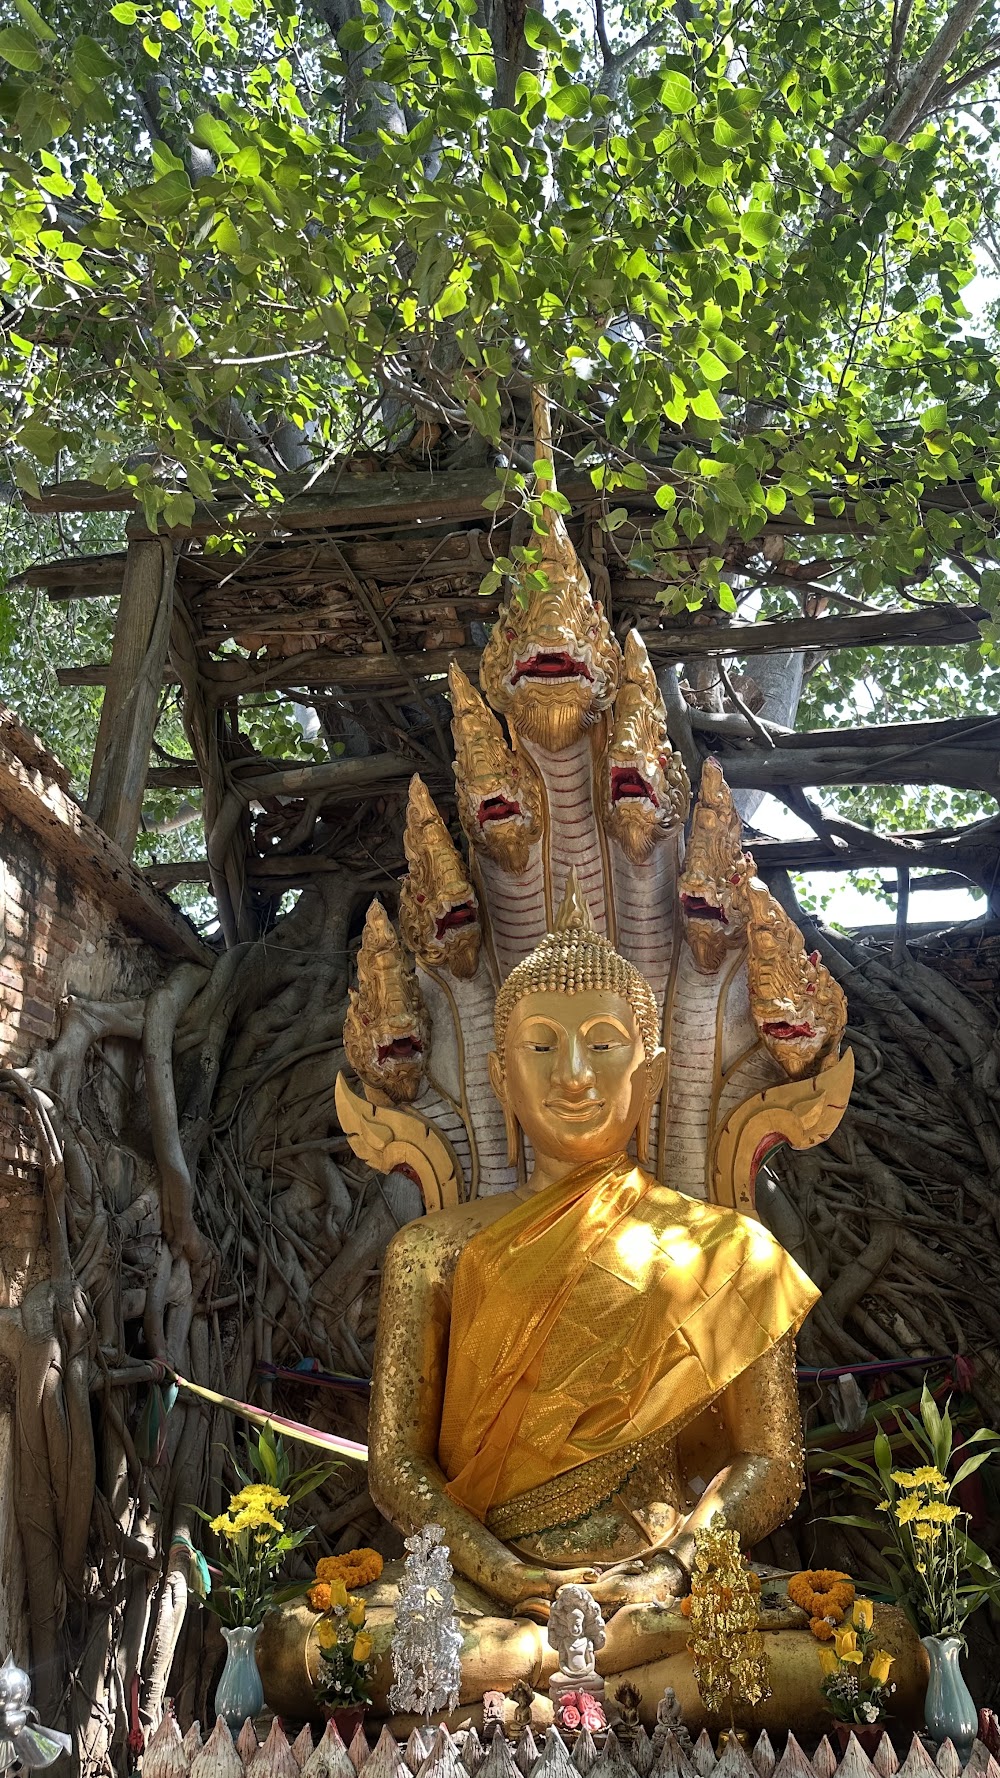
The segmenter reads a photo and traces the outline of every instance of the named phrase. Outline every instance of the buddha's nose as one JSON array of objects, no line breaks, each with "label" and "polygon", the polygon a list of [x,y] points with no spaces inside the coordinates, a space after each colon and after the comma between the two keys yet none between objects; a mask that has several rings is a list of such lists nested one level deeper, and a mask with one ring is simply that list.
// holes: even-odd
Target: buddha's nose
[{"label": "buddha's nose", "polygon": [[555,1083],[562,1089],[571,1093],[583,1094],[589,1091],[595,1083],[595,1077],[585,1045],[579,1033],[568,1034],[566,1043],[560,1046],[554,1075]]}]

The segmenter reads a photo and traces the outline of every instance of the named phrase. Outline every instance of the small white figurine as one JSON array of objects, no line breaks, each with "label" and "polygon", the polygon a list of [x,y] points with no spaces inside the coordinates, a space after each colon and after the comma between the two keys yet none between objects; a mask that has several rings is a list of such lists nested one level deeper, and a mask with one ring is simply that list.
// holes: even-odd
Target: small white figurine
[{"label": "small white figurine", "polygon": [[559,1652],[559,1669],[549,1680],[550,1697],[556,1702],[567,1691],[584,1691],[598,1697],[602,1696],[605,1688],[604,1680],[596,1673],[595,1655],[605,1642],[604,1622],[598,1604],[586,1587],[576,1584],[568,1584],[558,1589],[553,1600],[547,1630],[548,1643]]}]

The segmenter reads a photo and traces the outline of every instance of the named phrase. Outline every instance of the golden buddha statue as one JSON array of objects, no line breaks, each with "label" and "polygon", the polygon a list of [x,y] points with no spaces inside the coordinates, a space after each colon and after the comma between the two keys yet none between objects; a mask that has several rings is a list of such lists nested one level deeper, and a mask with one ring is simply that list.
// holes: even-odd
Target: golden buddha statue
[{"label": "golden buddha statue", "polygon": [[596,933],[572,873],[553,932],[509,974],[497,997],[491,1077],[515,1154],[520,1135],[530,1144],[533,1165],[522,1187],[456,1206],[401,1229],[385,1258],[371,1417],[370,1490],[381,1510],[402,1531],[440,1522],[457,1569],[505,1607],[531,1612],[568,1581],[586,1582],[605,1610],[678,1596],[687,1590],[695,1531],[721,1509],[749,1546],[783,1522],[797,1502],[803,1477],[792,1336],[819,1293],[770,1234],[739,1212],[683,1196],[655,1179],[643,1164],[665,1062],[654,995],[637,970]]},{"label": "golden buddha statue", "polygon": [[[781,1525],[800,1498],[803,1464],[793,1336],[819,1293],[757,1218],[753,1187],[761,1161],[779,1141],[810,1148],[836,1129],[851,1088],[853,1057],[840,1051],[847,1010],[842,992],[755,873],[720,766],[706,761],[686,843],[690,791],[643,642],[633,631],[623,652],[591,590],[559,516],[538,544],[543,575],[513,590],[481,661],[482,697],[456,667],[450,672],[458,814],[469,845],[463,859],[419,778],[411,785],[399,919],[412,964],[380,905],[369,913],[344,1044],[362,1092],[339,1076],[336,1108],[355,1153],[381,1171],[403,1169],[420,1183],[427,1213],[398,1232],[384,1260],[369,1432],[371,1498],[400,1532],[442,1524],[455,1568],[463,1631],[462,1706],[521,1681],[543,1689],[556,1660],[540,1627],[559,1586],[587,1585],[609,1620],[597,1667],[637,1685],[649,1723],[666,1684],[675,1687],[690,1724],[699,1719],[679,1599],[688,1589],[696,1532],[721,1511],[747,1550]],[[771,1612],[773,1699],[757,1716],[762,1726],[806,1728],[823,1713],[815,1646],[794,1607]],[[379,1645],[390,1636],[396,1588],[390,1569],[369,1591],[369,1620]],[[546,410],[536,400],[536,459],[552,462]],[[303,1692],[274,1685],[268,1701],[295,1714]],[[886,1647],[901,1647],[907,1631],[880,1623]],[[388,1663],[381,1663],[374,1700],[383,1706]]]}]

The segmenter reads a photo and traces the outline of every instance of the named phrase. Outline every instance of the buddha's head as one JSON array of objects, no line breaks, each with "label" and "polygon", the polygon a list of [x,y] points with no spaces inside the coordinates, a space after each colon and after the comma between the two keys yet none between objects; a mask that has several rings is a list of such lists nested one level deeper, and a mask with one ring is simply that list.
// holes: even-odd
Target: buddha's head
[{"label": "buddha's head", "polygon": [[748,912],[746,895],[747,861],[742,848],[740,818],[718,762],[710,757],[704,763],[684,864],[678,883],[685,935],[699,970],[710,974],[719,968],[729,948],[745,941]]},{"label": "buddha's head", "polygon": [[607,756],[604,784],[604,825],[633,864],[642,864],[658,845],[686,819],[690,801],[690,783],[681,758],[672,747],[668,734],[665,708],[644,643],[634,629],[626,639],[624,655],[625,677],[614,703],[612,734]]},{"label": "buddha's head", "polygon": [[453,711],[452,728],[455,745],[456,799],[460,820],[471,845],[506,870],[519,875],[528,867],[531,846],[539,839],[542,826],[540,789],[532,769],[515,754],[506,741],[500,724],[463,672],[453,661],[449,669],[449,687]]},{"label": "buddha's head", "polygon": [[404,839],[404,848],[409,868],[400,890],[400,924],[404,939],[424,968],[449,970],[461,980],[473,977],[478,966],[481,942],[478,902],[463,861],[421,778],[415,774],[410,784]]},{"label": "buddha's head", "polygon": [[517,1160],[519,1130],[524,1131],[537,1157],[574,1167],[611,1158],[626,1151],[634,1134],[640,1161],[646,1158],[650,1117],[662,1085],[664,1056],[659,1039],[659,1017],[653,993],[645,979],[595,929],[573,870],[553,931],[509,974],[498,995],[495,1010],[496,1049],[490,1056],[490,1078],[504,1111],[511,1163]]}]

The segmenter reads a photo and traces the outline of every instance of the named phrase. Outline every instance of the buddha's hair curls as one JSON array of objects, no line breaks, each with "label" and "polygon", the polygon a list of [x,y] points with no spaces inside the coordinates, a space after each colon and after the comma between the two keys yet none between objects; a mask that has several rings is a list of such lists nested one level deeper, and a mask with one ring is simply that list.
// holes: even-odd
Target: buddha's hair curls
[{"label": "buddha's hair curls", "polygon": [[536,948],[513,969],[501,987],[496,1000],[494,1016],[496,1049],[502,1064],[509,1021],[518,1001],[531,992],[578,993],[593,990],[620,995],[629,1001],[640,1033],[646,1061],[652,1060],[660,1045],[659,1019],[653,991],[640,972],[617,952],[609,940],[597,933],[573,868],[568,878],[564,898],[553,928]]}]

